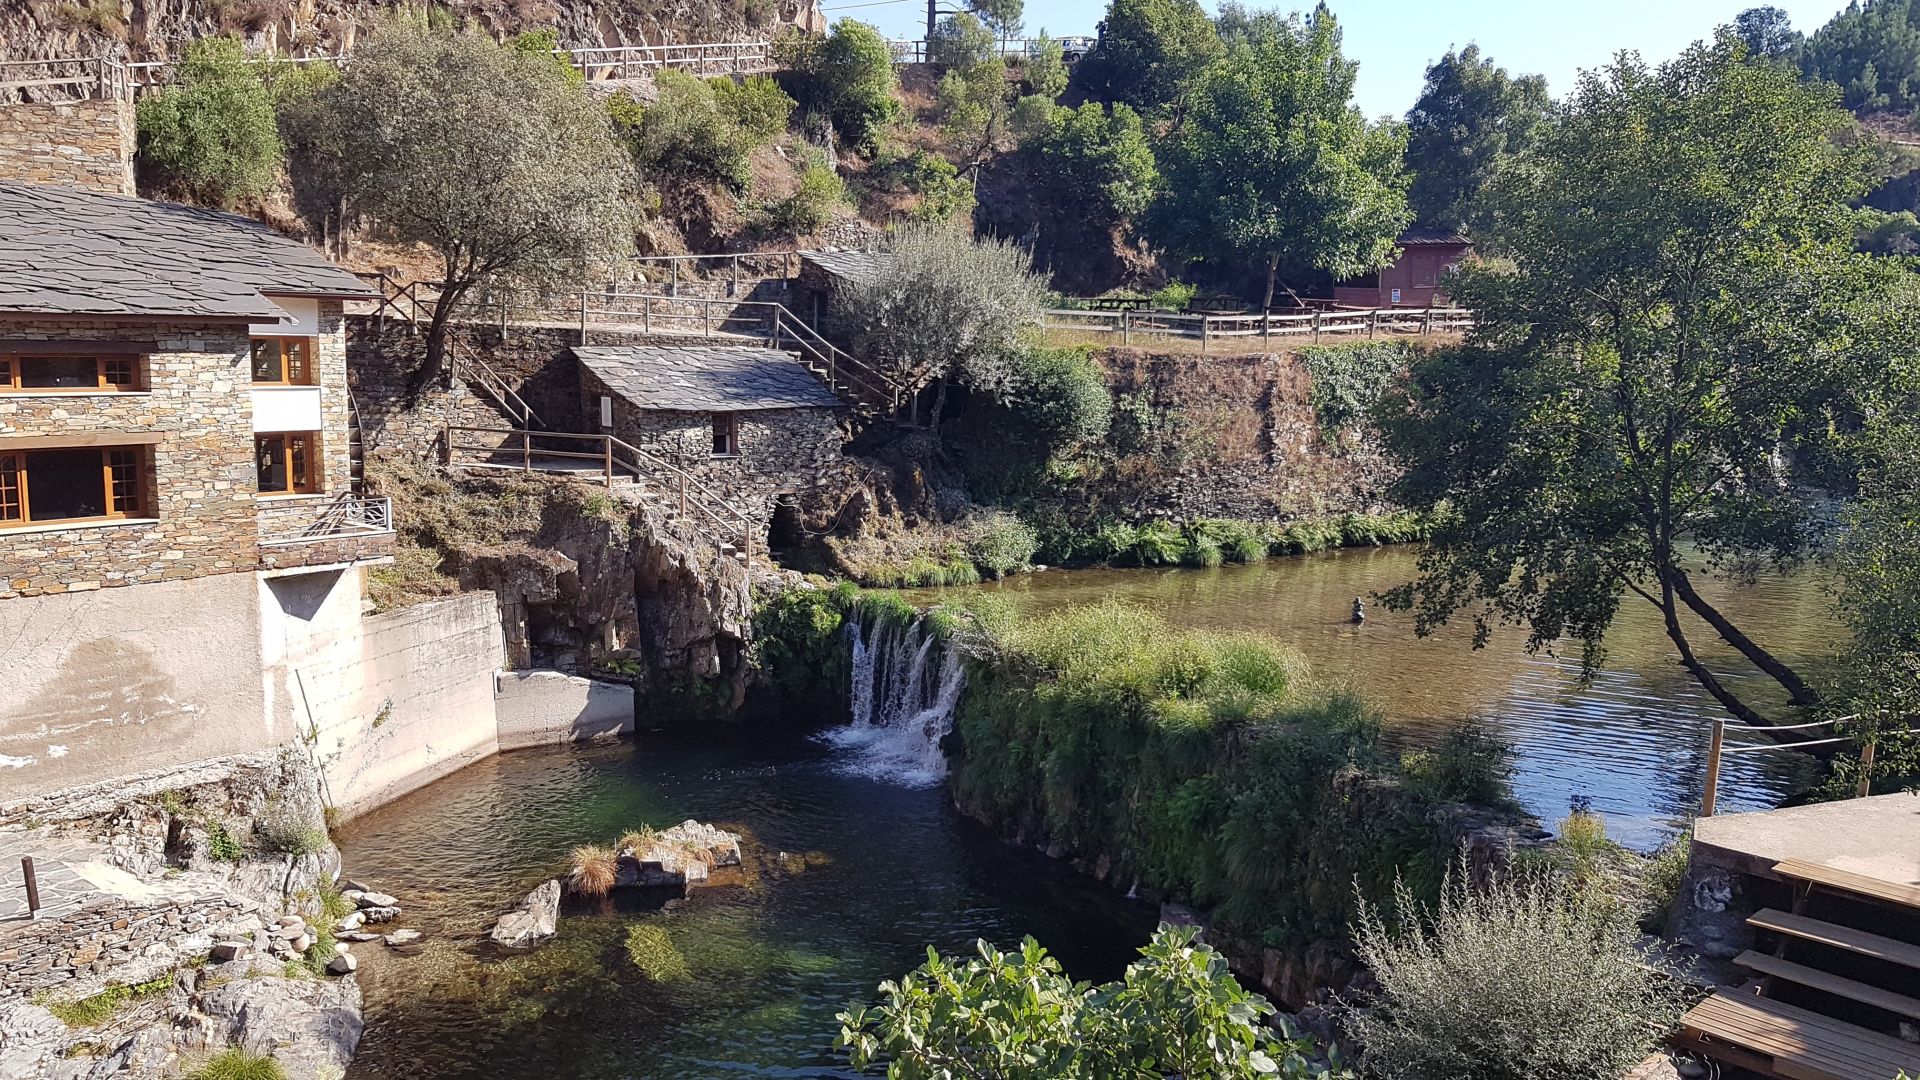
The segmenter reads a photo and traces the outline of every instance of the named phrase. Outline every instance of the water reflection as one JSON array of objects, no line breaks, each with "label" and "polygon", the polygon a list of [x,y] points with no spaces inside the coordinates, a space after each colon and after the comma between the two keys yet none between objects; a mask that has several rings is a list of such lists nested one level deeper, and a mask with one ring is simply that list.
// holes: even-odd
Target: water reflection
[{"label": "water reflection", "polygon": [[[1109,570],[1051,571],[980,586],[1035,612],[1117,596],[1149,606],[1180,625],[1260,630],[1301,648],[1322,680],[1351,686],[1383,710],[1395,738],[1408,744],[1427,740],[1465,716],[1482,717],[1519,747],[1518,794],[1530,810],[1551,821],[1564,813],[1572,796],[1587,796],[1607,818],[1611,836],[1633,847],[1652,848],[1685,823],[1698,805],[1710,722],[1721,711],[1678,665],[1653,607],[1630,599],[1608,637],[1605,666],[1588,685],[1580,684],[1578,656],[1526,655],[1521,630],[1498,631],[1489,647],[1475,651],[1464,623],[1422,640],[1411,632],[1411,619],[1371,602],[1364,626],[1350,623],[1351,602],[1412,579],[1417,555],[1409,548],[1351,550],[1206,570]],[[1790,665],[1823,654],[1837,632],[1820,583],[1812,574],[1767,577],[1750,586],[1701,582],[1708,599]],[[1768,808],[1807,782],[1809,763],[1794,754],[1731,755],[1723,772],[1721,806],[1726,811]],[[1690,621],[1689,634],[1703,660],[1743,695],[1773,706],[1785,700],[1768,679],[1758,678],[1705,625]],[[917,603],[938,599],[941,589],[908,593]]]}]

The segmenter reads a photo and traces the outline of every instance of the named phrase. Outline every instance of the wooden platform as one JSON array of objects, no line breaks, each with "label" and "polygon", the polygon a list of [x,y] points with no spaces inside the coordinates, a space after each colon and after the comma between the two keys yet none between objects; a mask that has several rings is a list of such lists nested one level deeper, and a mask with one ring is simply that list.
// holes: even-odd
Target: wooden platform
[{"label": "wooden platform", "polygon": [[1787,859],[1771,867],[1776,876],[1845,894],[1909,908],[1920,910],[1920,886],[1898,883],[1818,863],[1797,859]]},{"label": "wooden platform", "polygon": [[1691,858],[1757,877],[1774,877],[1773,867],[1790,861],[1821,866],[1887,883],[1920,887],[1920,798],[1901,793],[1755,812],[1703,817],[1697,820]]},{"label": "wooden platform", "polygon": [[1856,929],[1771,909],[1763,909],[1747,920],[1750,925],[1871,958],[1920,970],[1920,946]]},{"label": "wooden platform", "polygon": [[1691,1049],[1739,1066],[1790,1080],[1891,1080],[1901,1072],[1920,1077],[1920,1046],[1882,1035],[1798,1007],[1771,1000],[1716,992],[1689,1011],[1682,1023],[1683,1031],[1678,1041]]}]

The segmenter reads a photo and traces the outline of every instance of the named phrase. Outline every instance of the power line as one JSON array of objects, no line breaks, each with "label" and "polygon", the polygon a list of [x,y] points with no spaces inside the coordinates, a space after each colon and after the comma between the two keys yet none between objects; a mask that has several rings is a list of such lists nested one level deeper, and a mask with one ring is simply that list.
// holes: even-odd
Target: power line
[{"label": "power line", "polygon": [[921,0],[872,0],[868,2],[828,6],[822,8],[823,11],[842,10],[880,6],[887,6],[904,3],[919,3]]}]

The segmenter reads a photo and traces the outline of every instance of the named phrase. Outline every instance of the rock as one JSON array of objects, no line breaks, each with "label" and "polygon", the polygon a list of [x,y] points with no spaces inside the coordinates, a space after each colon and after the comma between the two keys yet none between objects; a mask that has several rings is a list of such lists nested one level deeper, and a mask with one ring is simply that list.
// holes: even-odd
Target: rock
[{"label": "rock", "polygon": [[35,1080],[52,1075],[53,1068],[60,1059],[60,1052],[68,1040],[66,1026],[45,1009],[22,1000],[0,1003],[0,1080]]},{"label": "rock", "polygon": [[367,890],[356,886],[350,886],[342,890],[341,895],[343,898],[358,905],[360,899],[366,895]]},{"label": "rock", "polygon": [[375,933],[363,931],[351,931],[339,935],[340,940],[352,943],[361,943],[379,940],[382,935]]},{"label": "rock", "polygon": [[320,980],[264,975],[221,984],[200,994],[195,1009],[206,1018],[208,1045],[236,1045],[252,1054],[272,1054],[290,1077],[342,1076],[362,1033],[361,996],[356,979]]},{"label": "rock", "polygon": [[364,916],[366,923],[373,924],[389,922],[398,917],[400,909],[394,906],[365,907],[360,913]]},{"label": "rock", "polygon": [[1686,1060],[1676,1066],[1676,1071],[1679,1076],[1693,1080],[1707,1075],[1708,1070],[1700,1062],[1692,1060]]},{"label": "rock", "polygon": [[338,975],[346,975],[351,974],[357,970],[357,958],[349,952],[338,952],[327,964],[326,969],[329,974]]},{"label": "rock", "polygon": [[398,929],[384,936],[384,944],[390,947],[399,947],[407,945],[419,940],[422,936],[420,931],[412,929]]},{"label": "rock", "polygon": [[549,880],[532,891],[515,910],[502,916],[490,933],[490,938],[497,944],[507,947],[521,947],[531,945],[553,935],[557,928],[558,908],[561,892],[559,880]]},{"label": "rock", "polygon": [[368,886],[354,879],[344,878],[339,882],[344,894],[349,893],[364,894],[373,890]]},{"label": "rock", "polygon": [[226,962],[236,960],[243,960],[252,955],[253,947],[250,943],[242,941],[223,941],[213,945],[209,951],[210,958],[216,962]]},{"label": "rock", "polygon": [[389,894],[367,891],[355,898],[355,902],[362,908],[398,907],[398,900]]},{"label": "rock", "polygon": [[335,925],[335,932],[340,933],[356,930],[366,922],[366,915],[360,911],[355,911],[337,921]]},{"label": "rock", "polygon": [[305,920],[302,916],[296,915],[287,915],[281,917],[277,920],[276,925],[283,928],[294,927],[305,927]]},{"label": "rock", "polygon": [[302,933],[299,937],[292,939],[288,944],[290,949],[297,954],[304,954],[314,945],[314,939],[310,934]]},{"label": "rock", "polygon": [[290,941],[307,935],[308,931],[304,922],[297,922],[292,924],[282,924],[271,931],[272,935],[280,939]]}]

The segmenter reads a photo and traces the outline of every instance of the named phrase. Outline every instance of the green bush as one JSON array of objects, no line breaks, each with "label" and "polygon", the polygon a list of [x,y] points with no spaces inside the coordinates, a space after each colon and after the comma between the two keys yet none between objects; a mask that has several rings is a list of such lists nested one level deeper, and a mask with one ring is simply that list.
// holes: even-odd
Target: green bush
[{"label": "green bush", "polygon": [[1053,348],[1036,346],[1025,354],[1010,406],[1017,416],[1038,435],[1048,455],[1104,439],[1111,424],[1113,402],[1103,373],[1088,347]]},{"label": "green bush", "polygon": [[114,984],[90,996],[76,1000],[66,1001],[38,997],[35,1002],[45,1008],[69,1028],[87,1028],[96,1027],[113,1018],[126,1005],[165,993],[173,984],[173,976],[169,974],[137,984]]},{"label": "green bush", "polygon": [[136,111],[139,167],[144,188],[210,206],[225,208],[268,191],[278,177],[284,155],[270,91],[238,41],[228,38],[202,38],[190,44],[173,85],[139,100]]},{"label": "green bush", "polygon": [[798,188],[793,194],[764,208],[755,224],[761,231],[778,235],[804,236],[817,233],[832,222],[835,210],[847,201],[846,187],[832,164],[816,153],[810,155],[802,171]]},{"label": "green bush", "polygon": [[1395,890],[1392,930],[1382,912],[1366,904],[1354,932],[1359,956],[1379,982],[1379,992],[1349,1016],[1350,1029],[1365,1048],[1368,1074],[1401,1080],[1573,1080],[1622,1075],[1656,1048],[1681,1012],[1678,984],[1648,964],[1631,923],[1549,878],[1511,879],[1472,889],[1462,865],[1431,906],[1403,886]]},{"label": "green bush", "polygon": [[1157,309],[1169,311],[1184,311],[1194,298],[1197,292],[1197,286],[1180,282],[1176,280],[1170,280],[1167,284],[1151,293],[1148,299],[1151,306]]},{"label": "green bush", "polygon": [[253,823],[251,838],[253,847],[260,852],[297,858],[324,850],[330,842],[323,825],[304,818],[297,809],[276,798],[271,798]]},{"label": "green bush", "polygon": [[1416,345],[1402,341],[1373,342],[1304,347],[1296,351],[1309,375],[1308,401],[1314,408],[1323,439],[1331,446],[1342,447],[1349,441],[1348,433],[1363,423],[1397,377],[1410,366],[1416,354]]},{"label": "green bush", "polygon": [[1030,569],[1038,544],[1038,537],[1033,529],[1014,515],[1000,511],[991,511],[981,515],[970,524],[966,553],[982,575],[991,579],[998,579],[1008,574]]},{"label": "green bush", "polygon": [[239,863],[244,856],[244,848],[233,834],[222,822],[212,822],[207,825],[206,831],[209,856],[216,861],[232,863]]},{"label": "green bush", "polygon": [[309,932],[313,939],[309,947],[299,958],[297,962],[305,972],[314,976],[324,976],[327,971],[327,966],[338,953],[338,942],[331,927],[324,925],[309,926]]},{"label": "green bush", "polygon": [[1129,552],[1132,561],[1141,566],[1175,565],[1181,562],[1188,544],[1186,538],[1178,525],[1167,520],[1154,520],[1139,526],[1135,531],[1133,544]]},{"label": "green bush", "polygon": [[1452,728],[1430,749],[1411,751],[1402,755],[1402,771],[1411,789],[1431,799],[1494,806],[1512,805],[1513,796],[1510,784],[1513,771],[1514,752],[1512,747],[1495,737],[1480,724],[1469,722]]},{"label": "green bush", "polygon": [[705,80],[682,71],[664,69],[656,74],[657,99],[653,105],[641,106],[615,99],[608,107],[615,124],[628,135],[629,146],[643,170],[684,178],[706,178],[720,181],[739,194],[751,188],[750,154],[757,148],[769,144],[783,132],[794,104],[771,78],[753,77],[740,84],[725,76]]},{"label": "green bush", "polygon": [[883,147],[867,175],[869,183],[881,190],[901,192],[917,196],[919,201],[908,213],[914,221],[938,223],[953,221],[971,213],[975,203],[972,185],[960,175],[955,166],[944,158],[921,149],[906,153]]},{"label": "green bush", "polygon": [[237,1046],[220,1052],[188,1075],[188,1080],[286,1080],[286,1072],[272,1056],[251,1054]]},{"label": "green bush", "polygon": [[1219,566],[1225,561],[1222,547],[1217,540],[1209,536],[1203,535],[1189,538],[1186,551],[1182,554],[1181,561],[1183,565],[1198,568],[1209,568]]},{"label": "green bush", "polygon": [[803,109],[831,125],[846,146],[870,155],[878,149],[883,131],[899,121],[903,111],[894,96],[897,85],[890,46],[876,27],[851,19],[841,19],[823,40],[797,34],[782,39],[776,46],[788,90]]}]

